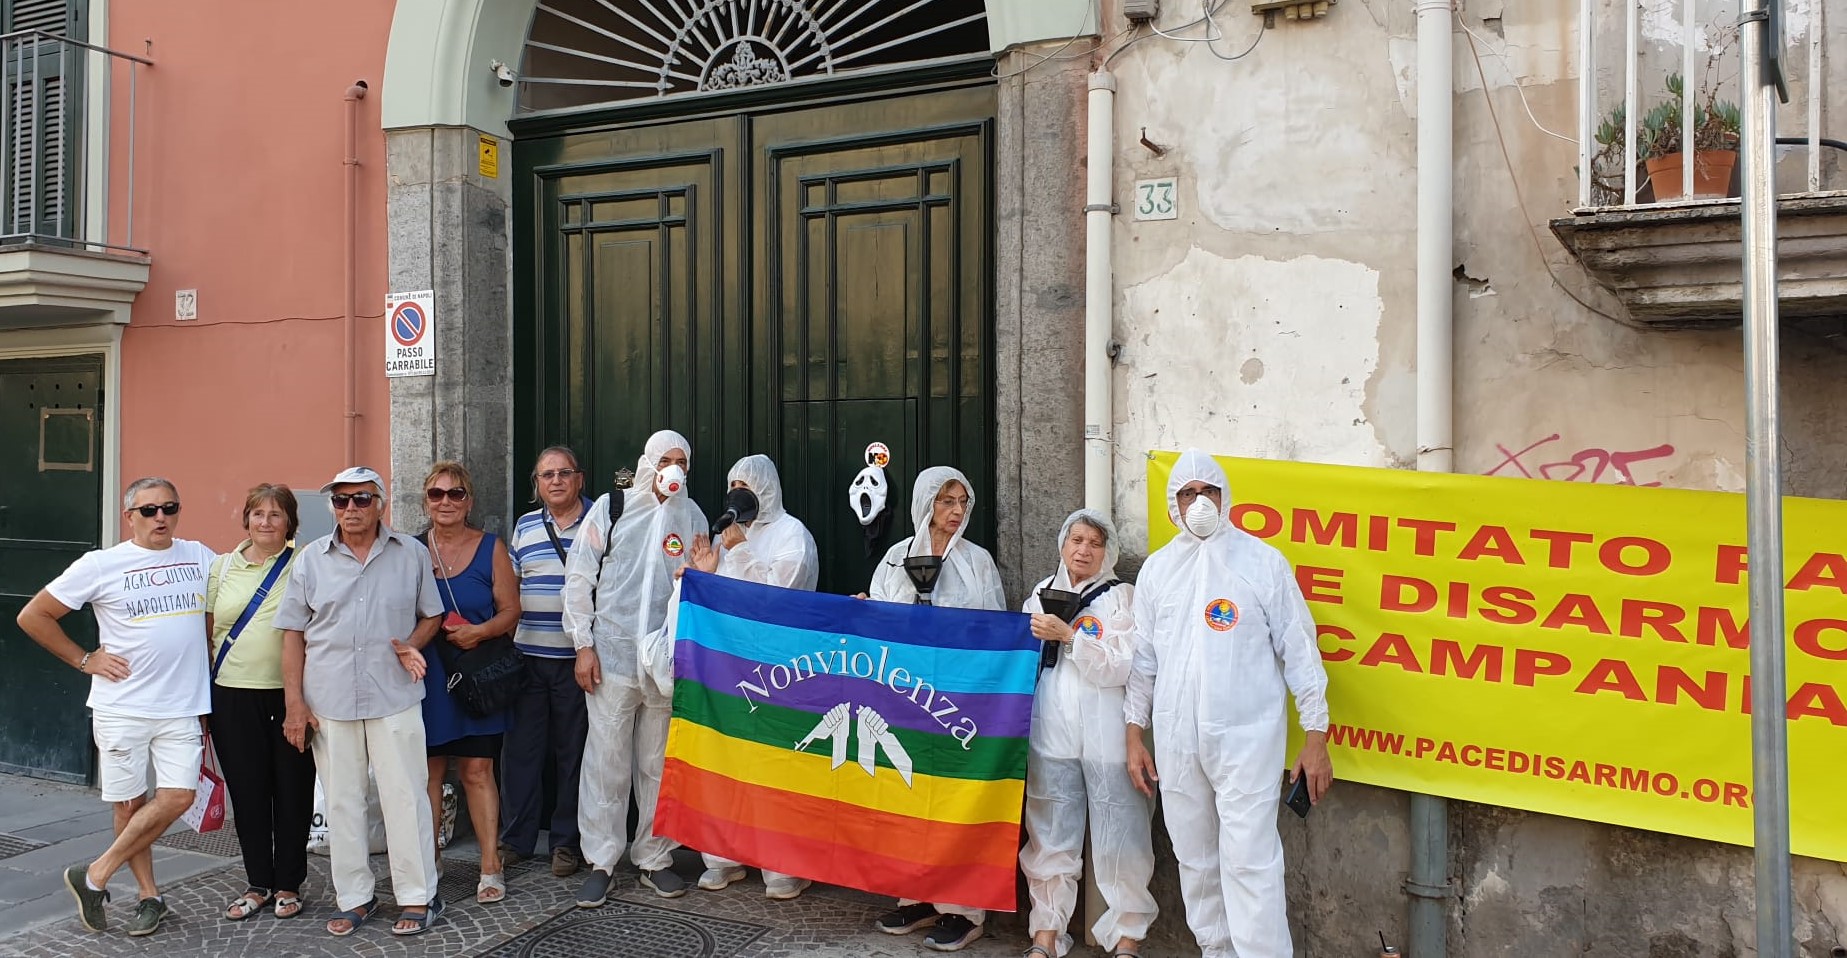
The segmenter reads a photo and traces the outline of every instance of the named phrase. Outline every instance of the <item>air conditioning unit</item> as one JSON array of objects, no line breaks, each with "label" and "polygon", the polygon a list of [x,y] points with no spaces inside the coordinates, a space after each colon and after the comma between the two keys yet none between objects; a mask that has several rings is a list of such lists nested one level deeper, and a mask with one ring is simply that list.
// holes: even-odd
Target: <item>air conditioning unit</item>
[{"label": "air conditioning unit", "polygon": [[1138,23],[1152,21],[1159,15],[1159,0],[1124,0],[1122,12],[1125,18],[1131,22]]}]

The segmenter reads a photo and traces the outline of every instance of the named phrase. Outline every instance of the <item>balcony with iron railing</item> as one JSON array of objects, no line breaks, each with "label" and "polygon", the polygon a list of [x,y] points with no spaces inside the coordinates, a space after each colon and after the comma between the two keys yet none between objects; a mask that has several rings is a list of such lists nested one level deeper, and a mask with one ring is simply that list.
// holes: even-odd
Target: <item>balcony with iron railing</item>
[{"label": "balcony with iron railing", "polygon": [[0,266],[0,329],[128,321],[129,306],[148,281],[149,251],[135,223],[139,92],[151,60],[40,30],[24,30],[0,36]]},{"label": "balcony with iron railing", "polygon": [[[1551,223],[1555,235],[1622,303],[1635,324],[1674,327],[1738,324],[1742,310],[1742,249],[1737,157],[1742,74],[1737,42],[1740,5],[1736,0],[1579,0],[1577,209]],[[1780,313],[1786,318],[1847,315],[1847,114],[1847,69],[1836,23],[1847,24],[1847,0],[1812,0],[1791,5],[1784,20],[1783,73],[1789,100],[1778,108],[1775,178],[1778,197]]]}]

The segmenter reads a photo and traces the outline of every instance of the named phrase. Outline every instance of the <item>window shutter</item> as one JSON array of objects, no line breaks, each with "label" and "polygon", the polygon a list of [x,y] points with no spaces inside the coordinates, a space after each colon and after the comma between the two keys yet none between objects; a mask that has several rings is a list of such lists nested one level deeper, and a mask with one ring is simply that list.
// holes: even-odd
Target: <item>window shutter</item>
[{"label": "window shutter", "polygon": [[[69,220],[71,190],[76,185],[68,182],[70,172],[76,168],[69,135],[82,120],[75,112],[82,105],[66,96],[71,90],[65,79],[68,71],[81,70],[82,58],[54,43],[21,42],[8,45],[4,81],[5,116],[8,153],[4,195],[5,215],[0,218],[0,233],[67,237],[73,224]],[[0,0],[0,33],[39,30],[56,35],[88,39],[82,15],[88,4],[83,0]]]},{"label": "window shutter", "polygon": [[4,25],[0,32],[8,33],[35,29],[58,35],[70,35],[75,4],[64,0],[3,0]]}]

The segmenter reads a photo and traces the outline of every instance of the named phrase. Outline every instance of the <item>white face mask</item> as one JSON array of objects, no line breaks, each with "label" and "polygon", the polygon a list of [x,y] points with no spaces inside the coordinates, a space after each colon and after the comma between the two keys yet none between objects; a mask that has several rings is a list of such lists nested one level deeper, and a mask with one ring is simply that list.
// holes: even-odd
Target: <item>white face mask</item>
[{"label": "white face mask", "polygon": [[1184,515],[1183,522],[1188,531],[1201,538],[1208,538],[1219,529],[1222,520],[1222,516],[1217,506],[1206,496],[1202,494],[1197,497]]},{"label": "white face mask", "polygon": [[687,473],[685,469],[676,464],[670,464],[658,472],[655,482],[656,490],[664,497],[671,497],[685,493]]},{"label": "white face mask", "polygon": [[884,470],[877,465],[869,465],[858,473],[849,488],[849,502],[861,526],[869,526],[887,506],[888,488]]}]

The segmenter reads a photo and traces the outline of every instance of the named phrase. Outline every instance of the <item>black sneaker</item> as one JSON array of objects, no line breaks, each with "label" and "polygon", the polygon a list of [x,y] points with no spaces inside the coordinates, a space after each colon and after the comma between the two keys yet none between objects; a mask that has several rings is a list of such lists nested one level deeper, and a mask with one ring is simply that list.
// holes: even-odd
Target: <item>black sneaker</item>
[{"label": "black sneaker", "polygon": [[151,935],[158,927],[161,921],[170,910],[162,898],[141,898],[133,916],[126,927],[127,935],[137,937]]},{"label": "black sneaker", "polygon": [[608,872],[593,868],[576,896],[576,905],[581,908],[599,908],[607,902],[609,890],[614,877]]},{"label": "black sneaker", "polygon": [[898,935],[908,934],[919,929],[935,924],[939,916],[933,904],[920,902],[900,906],[880,917],[875,924],[876,929],[889,934]]},{"label": "black sneaker", "polygon": [[89,930],[101,932],[107,929],[107,920],[104,904],[111,900],[108,890],[90,890],[87,885],[87,865],[80,864],[68,867],[64,874],[64,882],[76,901],[80,922]]},{"label": "black sneaker", "polygon": [[924,945],[933,950],[949,952],[958,951],[982,937],[984,933],[984,926],[973,922],[965,916],[954,914],[943,914],[938,917],[934,926],[924,939]]},{"label": "black sneaker", "polygon": [[650,888],[663,898],[676,898],[685,894],[689,883],[670,868],[664,868],[654,871],[642,871],[639,883]]}]

